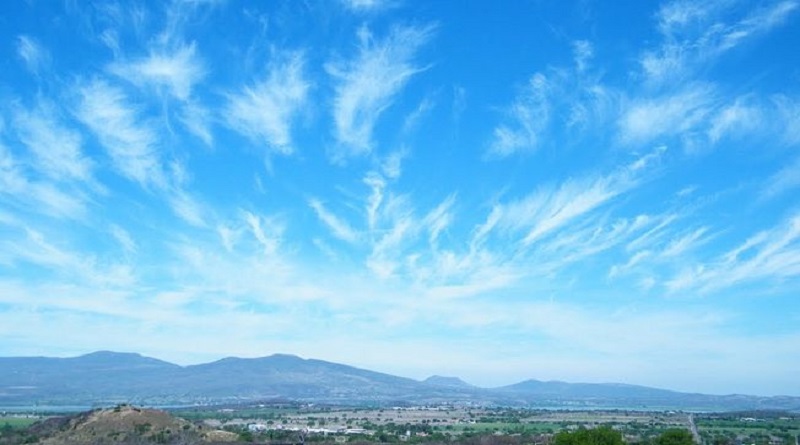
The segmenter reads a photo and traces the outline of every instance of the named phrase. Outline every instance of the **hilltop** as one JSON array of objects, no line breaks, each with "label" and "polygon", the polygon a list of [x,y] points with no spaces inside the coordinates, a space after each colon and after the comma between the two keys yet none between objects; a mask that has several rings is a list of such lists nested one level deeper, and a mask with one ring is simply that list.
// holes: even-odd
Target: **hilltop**
[{"label": "hilltop", "polygon": [[227,431],[215,430],[203,425],[192,423],[160,410],[140,408],[128,405],[121,405],[113,408],[98,409],[69,416],[51,418],[33,425],[24,434],[25,443],[33,442],[44,445],[93,444],[132,444],[149,443],[172,444],[203,443],[207,444],[232,442],[238,440],[238,435]]}]

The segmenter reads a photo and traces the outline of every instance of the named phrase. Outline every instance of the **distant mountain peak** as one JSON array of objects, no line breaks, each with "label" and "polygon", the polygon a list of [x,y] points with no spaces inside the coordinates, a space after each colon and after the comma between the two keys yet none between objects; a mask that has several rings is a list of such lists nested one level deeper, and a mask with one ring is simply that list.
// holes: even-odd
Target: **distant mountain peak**
[{"label": "distant mountain peak", "polygon": [[99,351],[91,352],[80,356],[77,358],[105,358],[128,357],[143,357],[140,353],[126,352],[119,352],[107,350],[101,350]]},{"label": "distant mountain peak", "polygon": [[474,386],[469,384],[465,382],[461,379],[457,377],[447,376],[434,375],[425,379],[423,382],[430,385],[443,386],[454,388],[474,388]]},{"label": "distant mountain peak", "polygon": [[301,357],[293,354],[283,353],[276,353],[266,357],[264,358],[277,359],[291,360],[300,361],[304,361],[306,360]]},{"label": "distant mountain peak", "polygon": [[77,363],[81,363],[91,366],[110,366],[153,367],[178,368],[179,366],[169,362],[131,352],[119,352],[104,350],[88,353],[77,357],[66,359]]}]

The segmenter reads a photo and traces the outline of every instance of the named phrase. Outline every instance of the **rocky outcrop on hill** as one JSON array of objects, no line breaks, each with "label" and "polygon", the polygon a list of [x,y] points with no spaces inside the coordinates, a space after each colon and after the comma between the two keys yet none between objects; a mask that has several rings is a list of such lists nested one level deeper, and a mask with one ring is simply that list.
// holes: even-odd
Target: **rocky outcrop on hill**
[{"label": "rocky outcrop on hill", "polygon": [[229,432],[216,430],[175,417],[164,411],[152,409],[145,409],[127,405],[121,405],[113,408],[94,410],[66,417],[52,418],[29,427],[29,435],[38,439],[38,443],[44,445],[99,444],[173,444],[224,443],[236,441],[239,435]]}]

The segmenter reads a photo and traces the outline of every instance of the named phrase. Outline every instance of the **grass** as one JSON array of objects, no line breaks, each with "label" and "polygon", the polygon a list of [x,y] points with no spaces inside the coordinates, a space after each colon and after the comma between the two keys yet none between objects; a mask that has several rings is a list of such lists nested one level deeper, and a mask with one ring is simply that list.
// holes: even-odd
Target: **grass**
[{"label": "grass", "polygon": [[517,423],[497,422],[478,422],[473,424],[460,424],[452,425],[452,431],[457,432],[471,431],[478,432],[491,432],[496,430],[503,431],[507,433],[522,432],[540,433],[549,430],[557,432],[563,429],[563,425],[558,423],[544,422]]},{"label": "grass", "polygon": [[13,428],[26,428],[41,419],[36,418],[32,418],[12,416],[0,416],[0,427],[7,425],[11,426]]},{"label": "grass", "polygon": [[791,428],[784,431],[777,428],[768,428],[764,427],[758,428],[750,427],[746,428],[730,426],[726,427],[718,426],[720,427],[709,427],[703,426],[697,428],[702,432],[706,431],[711,433],[715,433],[719,432],[724,433],[733,433],[741,435],[760,434],[773,434],[780,433],[784,434],[786,433],[796,435],[800,434],[800,428]]},{"label": "grass", "polygon": [[272,408],[268,407],[260,408],[248,408],[236,409],[232,411],[222,411],[219,409],[208,410],[200,409],[188,409],[184,408],[172,410],[168,410],[174,415],[189,420],[213,419],[224,420],[229,420],[235,418],[253,418],[267,420],[276,420],[276,418],[281,416],[286,417],[297,416],[297,409]]}]

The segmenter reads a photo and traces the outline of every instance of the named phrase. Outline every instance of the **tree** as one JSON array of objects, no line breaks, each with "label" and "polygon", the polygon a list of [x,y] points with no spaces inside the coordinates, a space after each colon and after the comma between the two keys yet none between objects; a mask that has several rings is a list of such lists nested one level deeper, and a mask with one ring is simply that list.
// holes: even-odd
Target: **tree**
[{"label": "tree", "polygon": [[562,431],[556,434],[554,438],[554,445],[624,445],[622,434],[608,426],[604,426],[593,429],[589,429],[581,428],[573,432],[566,431]]},{"label": "tree", "polygon": [[694,443],[692,435],[687,429],[672,428],[666,430],[655,439],[655,445],[693,445]]},{"label": "tree", "polygon": [[250,443],[254,441],[255,440],[254,436],[252,432],[248,430],[244,430],[240,432],[239,433],[238,441]]}]

